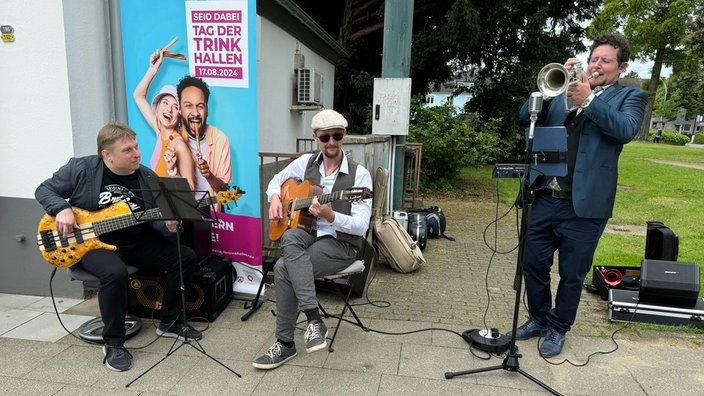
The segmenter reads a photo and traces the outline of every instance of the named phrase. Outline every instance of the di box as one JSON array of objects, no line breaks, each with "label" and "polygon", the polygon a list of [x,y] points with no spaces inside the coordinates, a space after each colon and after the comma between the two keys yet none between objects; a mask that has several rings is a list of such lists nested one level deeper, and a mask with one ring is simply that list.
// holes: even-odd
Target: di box
[{"label": "di box", "polygon": [[672,306],[646,303],[639,300],[638,291],[611,289],[609,292],[609,300],[608,304],[609,314],[609,319],[614,322],[629,322],[648,323],[675,326],[689,326],[704,329],[704,298],[698,298],[694,306],[689,308],[678,306]]},{"label": "di box", "polygon": [[643,302],[690,307],[694,306],[697,302],[698,295],[700,290],[700,276],[698,263],[644,259],[641,265],[641,277],[639,299]]},{"label": "di box", "polygon": [[[234,271],[230,261],[216,256],[211,256],[194,272],[190,288],[186,297],[186,314],[189,320],[213,322],[227,306],[232,299],[233,293]],[[160,319],[164,292],[163,279],[159,276],[142,275],[138,272],[132,275],[130,282],[129,313],[144,318]]]}]

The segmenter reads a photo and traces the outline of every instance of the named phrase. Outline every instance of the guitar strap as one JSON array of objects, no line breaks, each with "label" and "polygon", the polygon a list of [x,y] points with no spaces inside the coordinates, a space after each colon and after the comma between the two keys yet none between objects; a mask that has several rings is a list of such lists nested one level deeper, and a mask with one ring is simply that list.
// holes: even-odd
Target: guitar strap
[{"label": "guitar strap", "polygon": [[[358,164],[342,153],[347,160],[348,166],[348,173],[345,173],[340,169],[333,187],[333,191],[340,191],[354,187],[356,176],[356,172]],[[307,164],[305,175],[305,180],[319,184],[321,183],[320,169],[323,159],[322,152],[316,155],[312,155]],[[337,239],[349,243],[359,250],[362,245],[362,239],[361,237],[337,231]],[[338,200],[331,203],[333,210],[347,215],[351,215],[351,203],[345,200]]]}]

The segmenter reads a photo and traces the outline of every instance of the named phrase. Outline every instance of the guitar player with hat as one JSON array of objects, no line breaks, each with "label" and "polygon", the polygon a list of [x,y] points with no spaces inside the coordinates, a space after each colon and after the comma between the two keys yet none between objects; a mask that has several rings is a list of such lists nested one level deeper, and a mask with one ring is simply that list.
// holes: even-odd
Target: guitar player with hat
[{"label": "guitar player with hat", "polygon": [[[182,339],[201,339],[202,334],[188,325],[182,317],[178,250],[173,233],[177,232],[179,225],[176,220],[145,222],[103,234],[100,238],[101,242],[117,246],[115,251],[100,248],[87,251],[76,265],[101,279],[98,300],[103,323],[104,362],[108,368],[117,371],[126,371],[131,367],[132,356],[125,347],[125,320],[128,304],[128,277],[126,263],[139,268],[164,274],[164,291],[161,322],[156,331],[157,335]],[[134,213],[153,208],[153,198],[146,179],[157,174],[140,163],[141,157],[134,131],[125,125],[107,124],[97,134],[97,155],[72,158],[49,178],[40,184],[35,192],[36,199],[42,205],[48,216],[54,216],[55,228],[53,238],[63,237],[69,242],[77,242],[75,230],[82,228],[77,213],[99,211],[103,213],[126,203]],[[195,252],[187,246],[181,246],[181,252],[185,290],[188,290],[196,259]],[[77,254],[82,254],[77,243]]]},{"label": "guitar player with hat", "polygon": [[[275,240],[279,239],[282,253],[274,268],[274,276],[276,288],[276,341],[264,355],[254,360],[253,367],[261,369],[274,369],[296,356],[294,334],[299,310],[306,315],[307,323],[304,338],[307,353],[317,351],[327,347],[327,328],[323,322],[318,307],[314,279],[341,271],[347,267],[355,260],[357,251],[361,248],[371,217],[371,199],[363,199],[354,204],[343,199],[320,202],[317,193],[322,192],[327,194],[357,187],[367,188],[370,192],[374,185],[370,174],[362,165],[356,163],[343,152],[343,142],[346,135],[347,121],[341,114],[333,110],[325,109],[316,114],[312,119],[313,138],[320,149],[319,153],[302,155],[273,177],[269,183],[266,193],[270,203],[269,216],[273,229],[283,225],[284,230],[281,235],[269,236]],[[297,210],[299,215],[311,217],[310,227],[306,227],[304,221],[285,229],[290,223],[289,205],[293,199],[309,198],[312,194],[312,201],[307,208]]]}]

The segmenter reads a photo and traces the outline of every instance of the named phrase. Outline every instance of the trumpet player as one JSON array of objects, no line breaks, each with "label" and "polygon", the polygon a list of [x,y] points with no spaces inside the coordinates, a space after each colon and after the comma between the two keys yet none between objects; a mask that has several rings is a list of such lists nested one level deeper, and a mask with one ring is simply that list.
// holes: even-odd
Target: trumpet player
[{"label": "trumpet player", "polygon": [[[628,40],[620,34],[608,34],[596,38],[592,45],[585,70],[562,92],[545,102],[537,117],[537,124],[541,126],[564,126],[567,130],[568,171],[566,176],[558,177],[531,175],[531,189],[533,196],[532,213],[528,223],[524,256],[524,272],[529,314],[528,322],[517,328],[516,339],[523,340],[535,337],[545,337],[538,347],[542,357],[551,357],[560,354],[565,342],[565,335],[574,324],[584,279],[592,266],[593,255],[606,224],[612,213],[616,193],[618,160],[623,146],[636,136],[643,120],[648,95],[639,88],[625,87],[619,84],[619,76],[627,70],[630,51]],[[553,300],[550,283],[550,273],[555,251],[559,251],[559,283]],[[578,58],[570,58],[563,65],[570,73],[581,63]],[[521,121],[527,122],[530,118],[528,101],[520,110]],[[573,111],[565,112],[565,97],[570,106]]]}]

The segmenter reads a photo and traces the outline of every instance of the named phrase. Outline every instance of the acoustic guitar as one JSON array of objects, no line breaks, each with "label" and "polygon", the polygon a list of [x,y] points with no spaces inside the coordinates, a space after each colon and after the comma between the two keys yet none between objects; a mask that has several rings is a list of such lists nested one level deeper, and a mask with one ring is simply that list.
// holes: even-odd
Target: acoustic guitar
[{"label": "acoustic guitar", "polygon": [[286,230],[290,228],[299,228],[311,233],[316,218],[306,210],[312,203],[314,197],[317,197],[319,203],[324,204],[340,200],[344,200],[353,203],[366,199],[373,198],[373,194],[371,190],[365,187],[355,187],[348,189],[327,194],[322,194],[323,188],[319,184],[311,183],[309,180],[301,181],[291,178],[285,181],[282,185],[281,192],[281,197],[283,208],[283,218],[279,220],[272,220],[269,229],[269,236],[272,241],[278,241]]},{"label": "acoustic guitar", "polygon": [[[60,268],[70,267],[80,261],[87,252],[96,249],[116,250],[115,246],[101,242],[99,236],[103,234],[129,227],[145,222],[162,218],[160,209],[155,208],[133,213],[126,202],[118,202],[97,211],[89,211],[78,208],[72,208],[77,223],[80,227],[69,234],[66,238],[56,230],[55,217],[45,214],[39,222],[38,229],[37,244],[42,255],[48,263]],[[209,206],[214,203],[225,205],[238,200],[246,193],[235,186],[231,190],[218,192],[216,196],[201,201],[200,207]]]}]

